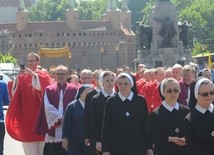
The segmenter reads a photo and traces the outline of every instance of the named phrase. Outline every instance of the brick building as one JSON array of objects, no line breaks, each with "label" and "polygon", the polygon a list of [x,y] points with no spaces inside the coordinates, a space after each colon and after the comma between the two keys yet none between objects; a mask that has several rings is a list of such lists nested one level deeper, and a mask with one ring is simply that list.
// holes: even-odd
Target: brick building
[{"label": "brick building", "polygon": [[[16,14],[20,5],[21,0],[0,0],[0,23],[7,23],[16,22]],[[26,8],[29,8],[34,2],[35,1],[29,0],[24,0],[24,1]]]},{"label": "brick building", "polygon": [[69,48],[71,53],[71,59],[68,60],[64,57],[55,59],[51,58],[41,58],[41,65],[47,68],[53,65],[63,64],[75,69],[81,69],[85,68],[96,69],[101,67],[111,69],[113,69],[119,66],[126,65],[132,67],[133,61],[135,58],[135,35],[131,28],[131,13],[127,5],[127,1],[125,0],[122,3],[121,9],[118,9],[114,2],[116,0],[109,0],[105,14],[102,21],[78,20],[78,10],[75,9],[73,1],[70,2],[70,8],[66,12],[66,21],[52,21],[32,22],[28,20],[28,11],[25,9],[24,0],[21,0],[23,3],[20,2],[20,7],[16,15],[16,23],[8,23],[0,24],[0,30],[3,30],[5,26],[14,46],[12,54],[17,58],[19,63],[26,63],[26,55],[30,52],[28,51],[38,52],[41,47],[54,48],[64,47],[66,44]]}]

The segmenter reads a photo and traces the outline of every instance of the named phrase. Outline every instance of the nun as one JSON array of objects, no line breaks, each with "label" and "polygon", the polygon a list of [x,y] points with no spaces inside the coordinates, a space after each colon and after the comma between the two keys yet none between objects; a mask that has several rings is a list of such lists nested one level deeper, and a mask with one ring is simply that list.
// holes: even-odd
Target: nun
[{"label": "nun", "polygon": [[111,97],[115,95],[114,87],[115,83],[115,78],[116,80],[115,74],[111,71],[102,71],[99,77],[99,81],[101,89],[101,90],[99,93],[92,97],[91,104],[91,119],[90,117],[92,124],[92,136],[96,143],[95,146],[97,151],[99,155],[102,155],[102,147],[101,134],[103,121],[103,117],[105,105],[107,100]]},{"label": "nun", "polygon": [[198,78],[193,82],[196,84],[191,86],[192,91],[193,89],[194,94],[190,94],[195,98],[195,100],[191,99],[189,104],[191,105],[190,113],[186,116],[185,121],[185,135],[186,139],[187,147],[189,151],[189,155],[213,155],[214,153],[214,110],[213,106],[214,92],[214,87],[213,82],[206,78]]},{"label": "nun", "polygon": [[154,155],[188,155],[186,147],[186,141],[184,135],[184,119],[189,112],[189,108],[185,106],[180,104],[177,102],[179,95],[180,91],[180,87],[179,84],[176,79],[172,78],[167,78],[161,82],[160,86],[160,90],[161,94],[164,98],[161,105],[151,112],[149,117],[147,131],[148,138],[150,145],[153,145],[153,150]]},{"label": "nun", "polygon": [[76,100],[75,100],[69,104],[66,110],[64,118],[63,128],[62,133],[63,141],[62,145],[65,150],[67,151],[67,155],[91,155],[90,149],[89,146],[86,146],[84,141],[85,139],[84,120],[84,115],[85,99],[88,92],[92,90],[91,86],[86,84],[85,84],[80,87],[76,96]]},{"label": "nun", "polygon": [[132,77],[129,73],[120,73],[117,78],[116,83],[118,87],[118,91],[117,95],[112,97],[107,101],[106,106],[104,112],[104,119],[103,124],[102,139],[103,155],[146,155],[147,153],[146,127],[147,123],[148,115],[146,100],[141,96],[131,90],[135,85],[134,81]]}]

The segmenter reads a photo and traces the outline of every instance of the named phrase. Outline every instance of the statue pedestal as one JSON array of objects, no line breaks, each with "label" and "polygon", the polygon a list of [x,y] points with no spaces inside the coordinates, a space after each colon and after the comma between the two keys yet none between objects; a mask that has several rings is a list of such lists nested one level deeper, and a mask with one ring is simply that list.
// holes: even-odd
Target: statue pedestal
[{"label": "statue pedestal", "polygon": [[[191,51],[192,50],[184,48],[183,42],[180,40],[178,24],[177,17],[177,11],[174,5],[174,4],[169,1],[161,1],[157,2],[152,11],[150,21],[150,25],[149,25],[152,30],[152,38],[151,43],[150,54],[148,55],[141,56],[141,58],[139,58],[139,63],[144,63],[146,64],[148,68],[157,67],[171,67],[175,64],[178,63],[182,65],[184,65],[188,63],[190,63]],[[168,34],[172,34],[170,33],[161,33],[163,32],[167,32],[164,30],[168,30],[166,24],[171,26],[170,27],[171,29],[172,25],[174,27],[174,31],[170,30],[170,32],[175,32],[174,33],[174,35],[165,35]]]},{"label": "statue pedestal", "polygon": [[156,57],[152,57],[153,61],[152,59],[153,66],[158,67],[164,66],[165,67],[171,67],[176,63],[179,58],[179,57],[178,53],[177,48],[159,48],[158,52],[158,56]]}]

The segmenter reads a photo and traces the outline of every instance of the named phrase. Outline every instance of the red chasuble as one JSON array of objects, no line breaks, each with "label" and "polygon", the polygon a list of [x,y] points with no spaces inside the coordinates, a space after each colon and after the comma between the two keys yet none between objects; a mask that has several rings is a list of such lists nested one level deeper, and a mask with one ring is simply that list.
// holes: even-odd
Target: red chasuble
[{"label": "red chasuble", "polygon": [[6,127],[7,131],[11,137],[18,141],[25,142],[43,141],[45,137],[33,133],[33,130],[36,120],[40,105],[41,105],[42,101],[43,94],[46,87],[46,86],[50,85],[51,80],[49,76],[46,73],[39,71],[36,73],[38,74],[41,87],[40,91],[37,90],[32,87],[32,76],[28,74],[23,74],[19,76],[19,79],[16,87],[17,87],[15,92],[11,100],[9,108],[6,115]]}]

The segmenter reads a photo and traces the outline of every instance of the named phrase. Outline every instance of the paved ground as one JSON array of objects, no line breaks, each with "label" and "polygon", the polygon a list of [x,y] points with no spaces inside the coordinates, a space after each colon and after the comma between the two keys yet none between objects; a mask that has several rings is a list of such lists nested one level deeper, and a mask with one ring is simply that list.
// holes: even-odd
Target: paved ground
[{"label": "paved ground", "polygon": [[[22,143],[17,141],[13,139],[6,133],[5,137],[4,146],[4,155],[24,155],[24,152],[22,147]],[[6,111],[5,112],[6,114]]]}]

